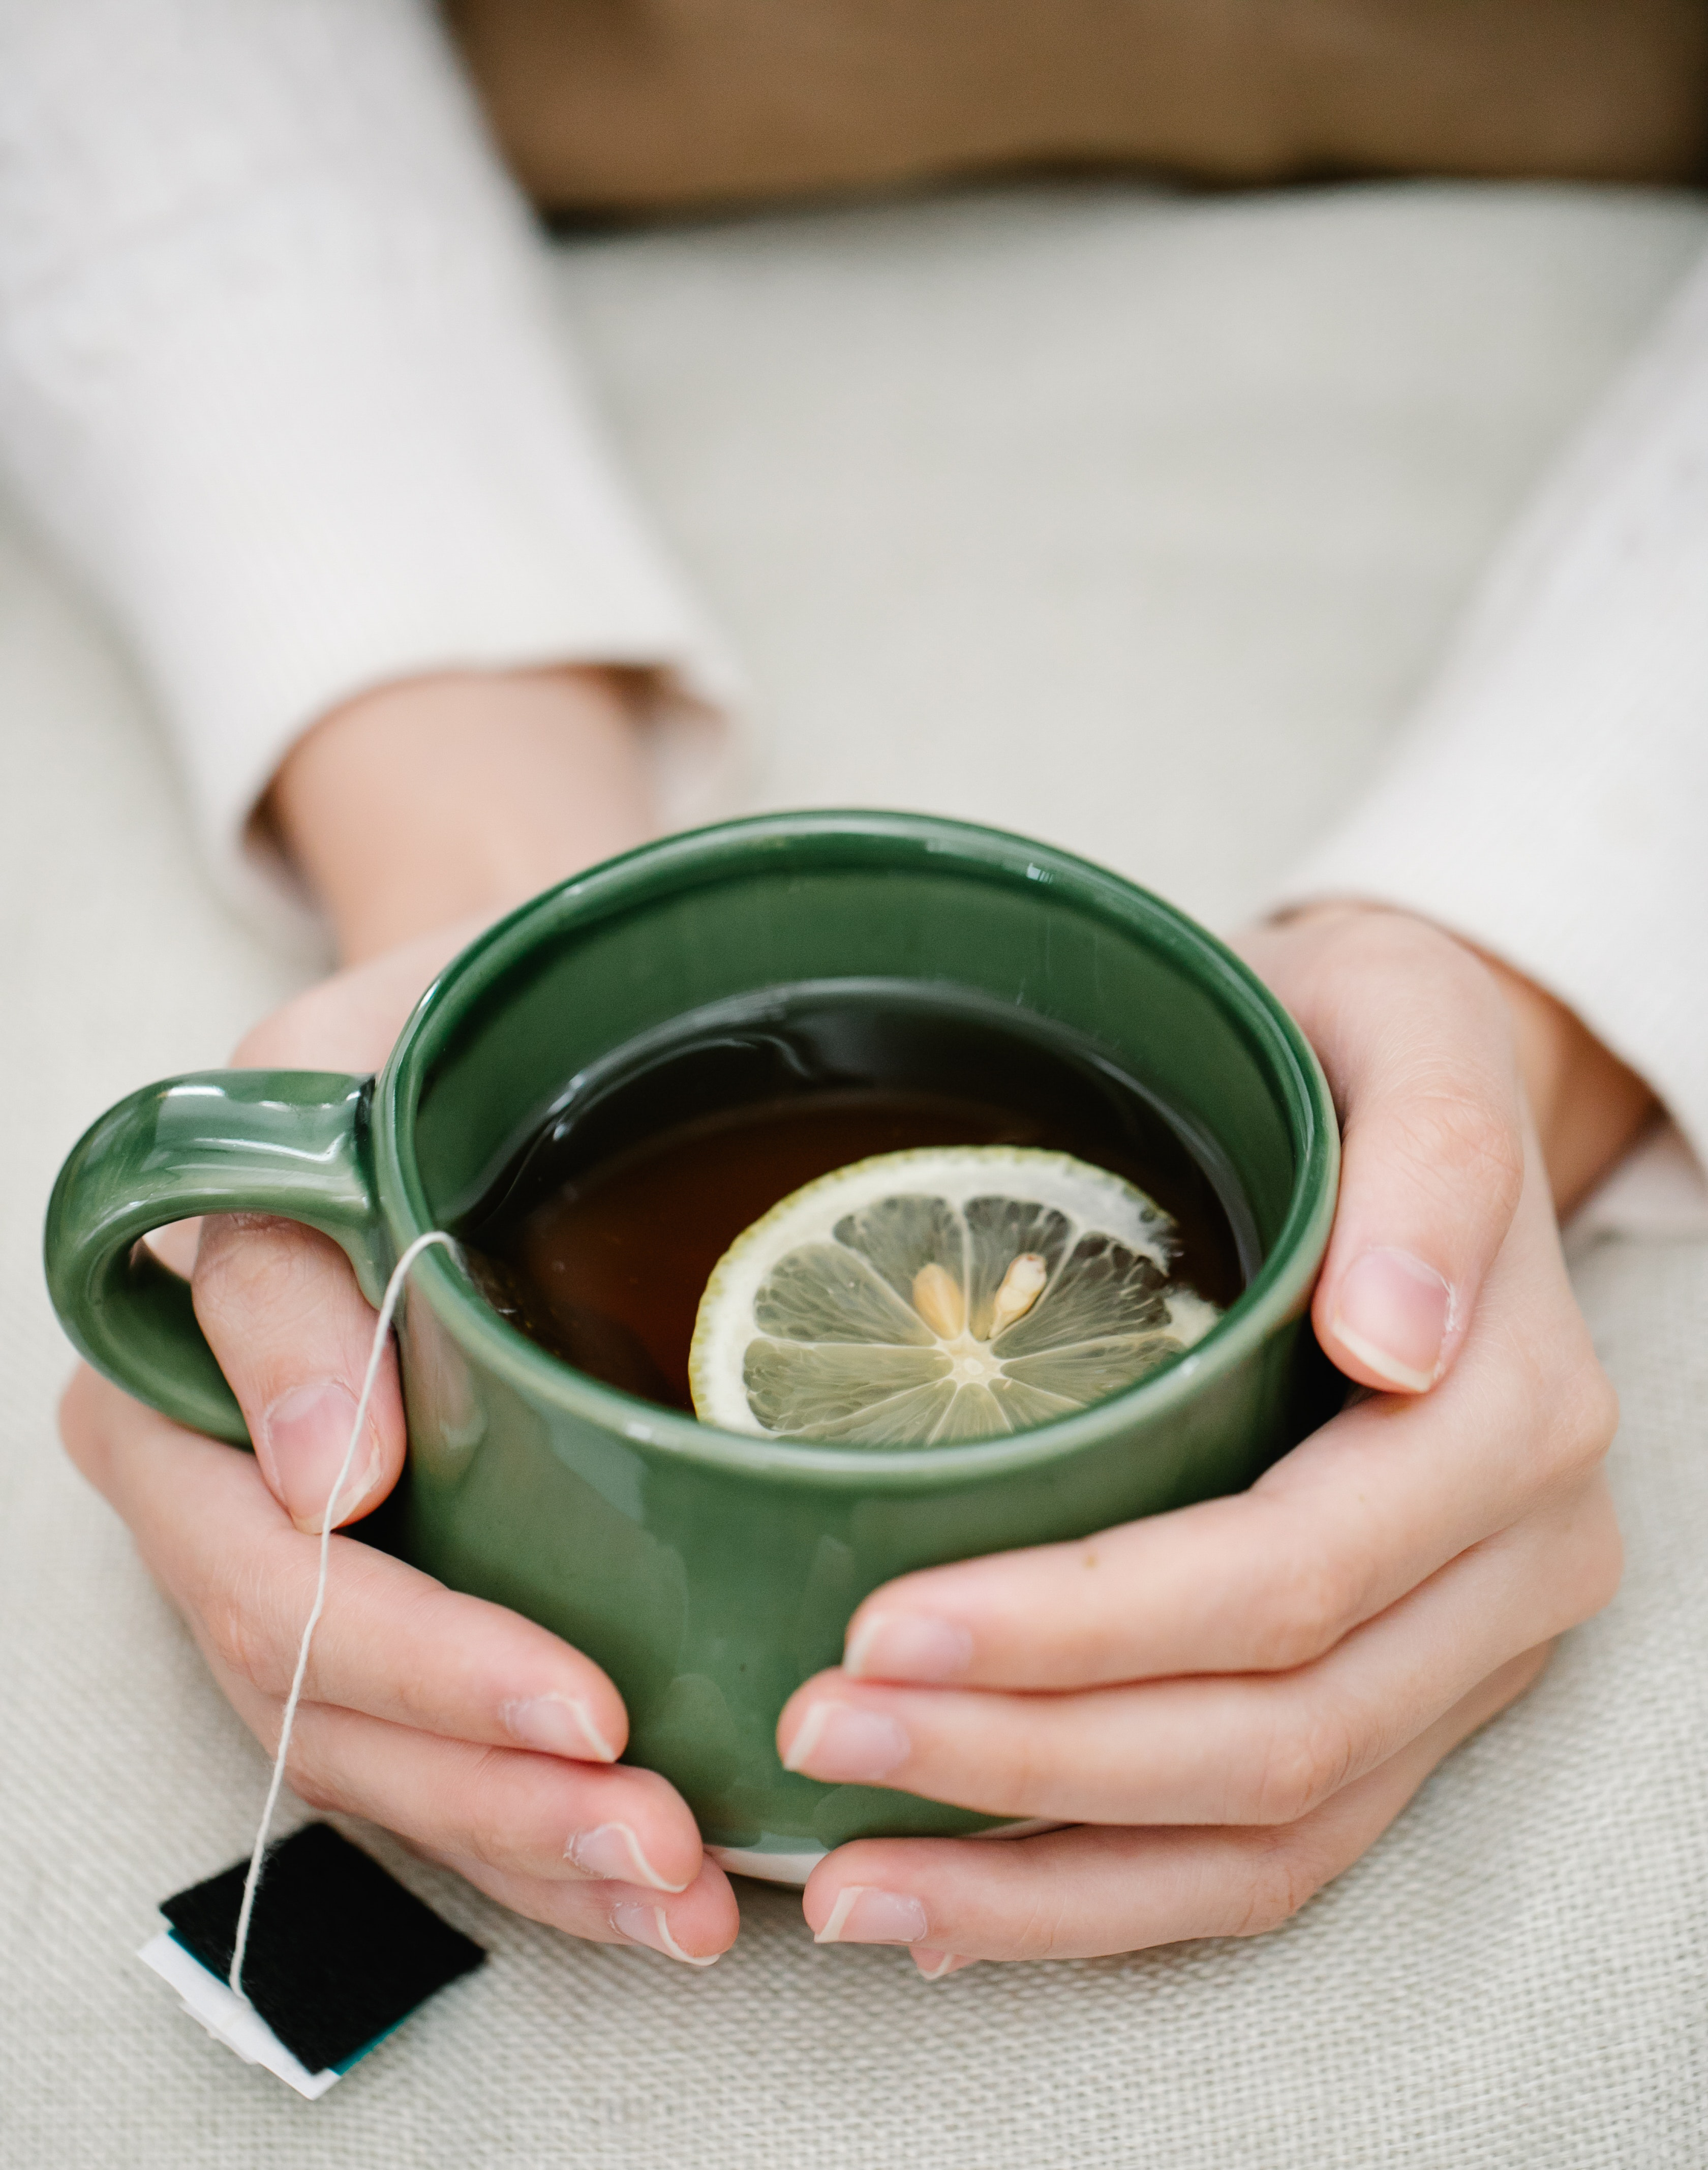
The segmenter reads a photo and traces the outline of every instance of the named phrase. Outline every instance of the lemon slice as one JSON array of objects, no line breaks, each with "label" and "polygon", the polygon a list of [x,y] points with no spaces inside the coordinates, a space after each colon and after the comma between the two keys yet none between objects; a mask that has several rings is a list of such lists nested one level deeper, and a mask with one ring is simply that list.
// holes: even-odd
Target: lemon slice
[{"label": "lemon slice", "polygon": [[915,1149],[867,1158],[799,1188],[739,1236],[713,1270],[699,1307],[688,1366],[694,1408],[701,1419],[728,1430],[810,1440],[888,1446],[940,1445],[1010,1433],[1068,1414],[1132,1384],[1200,1339],[1220,1315],[1218,1308],[1169,1276],[1176,1248],[1174,1224],[1150,1198],[1122,1179],[1062,1153],[1001,1146]]}]

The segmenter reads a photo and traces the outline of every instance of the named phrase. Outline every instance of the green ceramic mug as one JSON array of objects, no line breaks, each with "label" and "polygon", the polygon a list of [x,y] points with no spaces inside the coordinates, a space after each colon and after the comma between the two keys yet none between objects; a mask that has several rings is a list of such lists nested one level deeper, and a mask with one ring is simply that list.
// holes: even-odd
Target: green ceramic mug
[{"label": "green ceramic mug", "polygon": [[990,1820],[883,1788],[827,1785],[782,1770],[772,1736],[782,1703],[805,1676],[839,1660],[846,1620],[866,1593],[903,1570],[1095,1530],[1246,1486],[1323,1414],[1322,1364],[1305,1317],[1333,1216],[1339,1152],[1334,1111],[1315,1056],[1277,1002],[1229,951],[1181,914],[1109,872],[1023,838],[921,816],[809,813],[736,822],[642,848],[534,900],[474,942],[428,990],[378,1077],[222,1071],[169,1080],[134,1094],[94,1124],[61,1171],[47,1217],[47,1276],[61,1318],[83,1355],[131,1392],[195,1429],[243,1444],[238,1408],[195,1323],[187,1289],[138,1240],[160,1225],[198,1214],[263,1211],[307,1222],[344,1247],[371,1301],[409,1240],[457,1214],[507,1147],[585,1066],[690,1009],[782,982],[894,977],[978,991],[1093,1037],[1230,1169],[1255,1222],[1262,1269],[1207,1339],[1152,1378],[1071,1417],[1005,1439],[911,1451],[791,1445],[718,1431],[584,1377],[520,1335],[487,1304],[454,1254],[430,1249],[414,1268],[398,1331],[411,1456],[385,1540],[434,1575],[542,1621],[606,1668],[631,1713],[630,1756],[672,1780],[729,1865],[793,1881],[826,1849],[860,1835],[964,1833]]}]

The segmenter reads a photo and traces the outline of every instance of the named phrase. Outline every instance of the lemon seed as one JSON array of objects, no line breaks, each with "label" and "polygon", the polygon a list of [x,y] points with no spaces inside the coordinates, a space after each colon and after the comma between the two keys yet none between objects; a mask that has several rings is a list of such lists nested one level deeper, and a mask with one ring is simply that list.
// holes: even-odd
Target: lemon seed
[{"label": "lemon seed", "polygon": [[1045,1259],[1037,1253],[1023,1253],[1013,1259],[995,1294],[989,1337],[992,1339],[1030,1310],[1042,1291],[1049,1275]]},{"label": "lemon seed", "polygon": [[956,1339],[965,1327],[965,1299],[960,1285],[941,1264],[932,1261],[921,1267],[913,1278],[911,1291],[913,1306],[933,1332],[944,1340]]}]

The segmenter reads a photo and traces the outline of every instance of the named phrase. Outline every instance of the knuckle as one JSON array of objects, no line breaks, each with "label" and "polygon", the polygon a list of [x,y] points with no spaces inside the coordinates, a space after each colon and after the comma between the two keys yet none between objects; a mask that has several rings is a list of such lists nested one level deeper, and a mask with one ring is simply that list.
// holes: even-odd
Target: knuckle
[{"label": "knuckle", "polygon": [[[1007,1806],[1001,1812],[1022,1816],[1048,1814],[1055,1804],[1063,1772],[1062,1760],[1044,1740],[1022,1736],[1009,1744],[1001,1762],[998,1788]],[[1046,1802],[1050,1807],[1037,1806]]]},{"label": "knuckle", "polygon": [[324,1269],[339,1255],[329,1240],[298,1223],[263,1214],[233,1214],[206,1223],[193,1279],[194,1300],[199,1319],[211,1336],[245,1322],[265,1318],[270,1334],[285,1333],[310,1316],[324,1295]]},{"label": "knuckle", "polygon": [[318,1813],[337,1812],[349,1805],[342,1790],[330,1775],[319,1766],[297,1735],[294,1734],[286,1761],[286,1777],[292,1791],[303,1804]]},{"label": "knuckle", "polygon": [[1509,1668],[1510,1692],[1500,1707],[1503,1708],[1529,1693],[1550,1666],[1556,1650],[1558,1638],[1544,1641],[1511,1662]]},{"label": "knuckle", "polygon": [[[323,1713],[310,1703],[300,1708],[286,1759],[286,1777],[292,1790],[305,1804],[318,1811],[366,1813],[369,1807],[359,1780],[354,1780],[344,1750],[344,1734],[337,1713]],[[277,1730],[264,1742],[270,1753],[277,1753]],[[282,1707],[275,1715],[282,1718]]]},{"label": "knuckle", "polygon": [[1623,1582],[1625,1563],[1624,1538],[1610,1499],[1607,1499],[1585,1580],[1583,1618],[1590,1618],[1612,1603]]},{"label": "knuckle", "polygon": [[1569,1383],[1563,1426],[1564,1443],[1572,1469],[1585,1474],[1598,1468],[1609,1451],[1619,1426],[1620,1409],[1618,1395],[1604,1366],[1592,1355],[1588,1355],[1577,1369]]},{"label": "knuckle", "polygon": [[1361,1617],[1362,1584],[1343,1560],[1303,1551],[1276,1570],[1276,1577],[1260,1601],[1252,1623],[1251,1664],[1254,1669],[1267,1671],[1289,1670],[1319,1658],[1335,1647]]},{"label": "knuckle", "polygon": [[1572,1494],[1599,1472],[1619,1429],[1620,1403],[1614,1385],[1593,1350],[1583,1318],[1573,1308],[1568,1317],[1557,1309],[1548,1316],[1545,1332],[1525,1332],[1508,1338],[1502,1372],[1491,1382],[1491,1430],[1510,1439],[1520,1453],[1529,1495],[1537,1502]]},{"label": "knuckle", "polygon": [[487,1868],[499,1871],[515,1868],[519,1850],[510,1788],[504,1782],[509,1769],[504,1750],[488,1748],[478,1752],[468,1775],[465,1809],[456,1841],[456,1848]]},{"label": "knuckle", "polygon": [[1012,1956],[1018,1959],[1043,1960],[1055,1957],[1069,1939],[1066,1900],[1056,1895],[1052,1886],[1035,1891],[1025,1910],[1012,1921],[1006,1941],[1011,1940]]},{"label": "knuckle", "polygon": [[1556,1609],[1559,1629],[1576,1626],[1602,1611],[1615,1598],[1622,1580],[1625,1563],[1624,1542],[1612,1496],[1604,1478],[1599,1473],[1593,1477],[1572,1506],[1566,1543],[1556,1579]]},{"label": "knuckle", "polygon": [[1601,1612],[1614,1601],[1622,1583],[1625,1563],[1623,1543],[1615,1526],[1608,1542],[1596,1547],[1579,1575],[1575,1604],[1567,1626],[1577,1627]]},{"label": "knuckle", "polygon": [[1229,1925],[1229,1933],[1241,1938],[1272,1933],[1292,1919],[1327,1880],[1314,1850],[1294,1831],[1259,1833],[1254,1839],[1245,1879],[1237,1893],[1235,1915]]},{"label": "knuckle", "polygon": [[1399,1122],[1394,1152],[1426,1189],[1456,1201],[1474,1195],[1492,1217],[1508,1221],[1516,1209],[1525,1172],[1522,1140],[1512,1115],[1480,1093],[1444,1079],[1436,1081],[1407,1101]]},{"label": "knuckle", "polygon": [[259,1593],[251,1574],[227,1564],[216,1564],[193,1595],[194,1615],[218,1665],[238,1680],[270,1696],[280,1689],[271,1660],[271,1643],[259,1616]]},{"label": "knuckle", "polygon": [[1620,1415],[1617,1392],[1577,1323],[1580,1353],[1562,1357],[1556,1346],[1530,1345],[1518,1352],[1512,1384],[1514,1399],[1509,1421],[1519,1435],[1527,1440],[1527,1461],[1535,1499],[1567,1497],[1599,1476],[1616,1435]]},{"label": "knuckle", "polygon": [[250,1626],[229,1588],[216,1588],[204,1593],[195,1610],[215,1660],[224,1670],[248,1685],[260,1687]]},{"label": "knuckle", "polygon": [[1323,954],[1336,986],[1357,990],[1354,998],[1363,1003],[1374,992],[1390,998],[1396,989],[1422,993],[1428,1012],[1435,1016],[1449,1006],[1484,1039],[1498,1045],[1510,1040],[1512,1029],[1506,1007],[1494,978],[1483,961],[1446,931],[1401,909],[1378,906],[1349,911],[1326,926]]},{"label": "knuckle", "polygon": [[1249,1784],[1249,1804],[1243,1820],[1259,1825],[1282,1826],[1296,1823],[1340,1789],[1355,1768],[1356,1753],[1350,1725],[1332,1705],[1300,1708],[1295,1702],[1278,1720],[1258,1750]]}]

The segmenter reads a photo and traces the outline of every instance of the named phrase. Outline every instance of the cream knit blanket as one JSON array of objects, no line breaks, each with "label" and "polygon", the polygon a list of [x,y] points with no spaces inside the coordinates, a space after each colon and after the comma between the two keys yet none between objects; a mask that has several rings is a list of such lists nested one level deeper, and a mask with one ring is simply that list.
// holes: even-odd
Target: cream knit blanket
[{"label": "cream knit blanket", "polygon": [[[83,607],[17,528],[0,529],[0,879],[5,899],[0,961],[0,2162],[27,2170],[1652,2170],[1700,2164],[1708,2122],[1708,1245],[1602,1241],[1580,1261],[1579,1285],[1625,1407],[1613,1467],[1631,1554],[1623,1595],[1569,1643],[1537,1692],[1454,1756],[1369,1858],[1274,1937],[1060,1966],[980,1967],[931,1987],[894,1951],[813,1947],[789,1895],[751,1890],[738,1948],[707,1975],[561,1939],[407,1862],[401,1872],[494,1954],[315,2106],[204,2039],[133,1959],[161,1896],[238,1857],[252,1832],[265,1769],[111,1518],[56,1452],[51,1403],[69,1364],[39,1282],[39,1215],[57,1159],[97,1109],[144,1077],[209,1062],[294,979],[204,889],[168,767],[125,667]],[[745,647],[772,735],[756,797],[885,799],[1006,820],[1113,858],[1198,911],[1230,920],[1355,795],[1481,558],[1560,436],[1637,336],[1704,236],[1704,215],[1684,200],[1398,189],[1195,206],[1102,188],[794,220],[590,247],[566,271],[573,308],[633,461],[680,549]],[[1025,518],[992,518],[1023,484]]]}]

